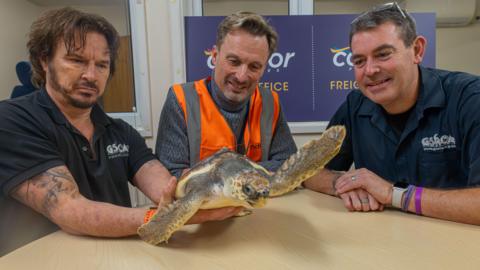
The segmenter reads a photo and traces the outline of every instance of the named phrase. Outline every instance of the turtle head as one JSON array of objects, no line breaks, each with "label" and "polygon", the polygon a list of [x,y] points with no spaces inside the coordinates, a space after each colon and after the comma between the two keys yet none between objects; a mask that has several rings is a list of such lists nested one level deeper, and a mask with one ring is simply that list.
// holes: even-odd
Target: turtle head
[{"label": "turtle head", "polygon": [[244,201],[250,206],[256,208],[264,206],[269,195],[270,186],[269,185],[269,180],[265,176],[260,173],[256,171],[249,171],[237,175],[232,181],[232,186],[231,195],[237,199]]},{"label": "turtle head", "polygon": [[225,196],[230,198],[247,208],[254,208],[261,207],[266,203],[266,199],[269,195],[270,187],[270,176],[264,168],[243,156],[236,154],[231,158],[227,159],[218,166],[218,177],[224,180],[223,192]]}]

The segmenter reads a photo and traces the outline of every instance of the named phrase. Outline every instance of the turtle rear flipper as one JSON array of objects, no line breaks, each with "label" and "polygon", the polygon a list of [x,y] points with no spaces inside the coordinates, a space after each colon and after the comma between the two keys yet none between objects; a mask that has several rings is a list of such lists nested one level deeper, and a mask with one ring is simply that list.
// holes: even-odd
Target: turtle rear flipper
[{"label": "turtle rear flipper", "polygon": [[205,195],[190,193],[184,197],[157,211],[153,216],[150,221],[144,224],[138,228],[137,232],[143,240],[151,244],[156,245],[163,242],[167,242],[173,233],[181,228],[198,210],[206,197]]},{"label": "turtle rear flipper", "polygon": [[346,134],[345,126],[332,126],[323,133],[319,139],[313,140],[307,143],[288,159],[283,164],[275,173],[272,178],[271,183],[270,196],[279,196],[291,191],[300,185],[304,181],[319,172],[339,151]]}]

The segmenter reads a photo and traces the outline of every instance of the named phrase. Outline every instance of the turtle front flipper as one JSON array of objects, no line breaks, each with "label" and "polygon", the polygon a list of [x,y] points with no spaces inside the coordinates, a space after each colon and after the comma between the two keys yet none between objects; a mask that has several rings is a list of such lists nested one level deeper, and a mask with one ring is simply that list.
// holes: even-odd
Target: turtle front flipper
[{"label": "turtle front flipper", "polygon": [[164,242],[168,242],[168,240],[174,232],[178,230],[195,214],[206,197],[205,195],[189,193],[184,197],[174,202],[167,206],[157,210],[157,211],[149,221],[138,228],[137,232],[144,241],[154,245]]},{"label": "turtle front flipper", "polygon": [[345,126],[332,126],[323,133],[319,139],[313,140],[307,143],[294,154],[290,156],[274,174],[271,181],[270,196],[279,196],[291,191],[300,185],[304,181],[319,172],[339,151],[346,134]]}]

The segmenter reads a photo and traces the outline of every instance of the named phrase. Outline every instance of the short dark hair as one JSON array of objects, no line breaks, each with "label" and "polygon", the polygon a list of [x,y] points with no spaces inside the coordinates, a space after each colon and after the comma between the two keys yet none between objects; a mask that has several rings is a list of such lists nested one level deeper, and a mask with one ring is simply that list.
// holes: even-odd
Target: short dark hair
[{"label": "short dark hair", "polygon": [[[81,12],[69,7],[48,11],[35,21],[32,24],[27,44],[27,48],[29,52],[29,58],[32,65],[32,81],[35,86],[40,87],[44,87],[46,80],[46,74],[41,65],[42,60],[51,59],[55,53],[57,44],[60,39],[64,40],[66,48],[68,52],[84,47],[86,40],[86,35],[92,32],[96,32],[103,35],[106,39],[108,45],[110,57],[110,75],[113,75],[115,70],[115,61],[117,57],[119,42],[118,34],[114,27],[104,18],[98,15]],[[79,38],[80,44],[76,44],[76,38]]]},{"label": "short dark hair", "polygon": [[274,28],[261,16],[251,12],[241,11],[243,12],[238,12],[224,18],[222,22],[218,25],[217,30],[216,45],[219,50],[226,36],[231,32],[240,29],[245,31],[255,36],[265,36],[267,40],[269,48],[269,52],[270,56],[276,50],[278,38],[278,35]]},{"label": "short dark hair", "polygon": [[360,15],[351,23],[349,39],[350,47],[351,45],[353,35],[359,32],[370,30],[375,28],[385,23],[390,22],[394,24],[397,28],[401,39],[406,47],[411,46],[417,36],[416,29],[416,23],[412,16],[406,12],[406,10],[400,8],[396,2],[393,2],[373,7],[372,9]]}]

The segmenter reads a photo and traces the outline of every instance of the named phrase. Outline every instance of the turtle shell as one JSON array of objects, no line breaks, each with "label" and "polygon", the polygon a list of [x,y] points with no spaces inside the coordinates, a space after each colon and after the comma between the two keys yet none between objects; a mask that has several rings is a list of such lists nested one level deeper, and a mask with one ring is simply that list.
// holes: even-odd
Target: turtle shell
[{"label": "turtle shell", "polygon": [[231,151],[227,148],[223,148],[212,156],[200,162],[180,178],[176,190],[176,199],[185,197],[189,193],[196,192],[207,193],[208,197],[201,205],[199,209],[207,209],[231,206],[242,206],[248,208],[264,206],[265,199],[269,194],[269,186],[271,175],[268,171],[261,166],[253,162],[244,156]]}]

